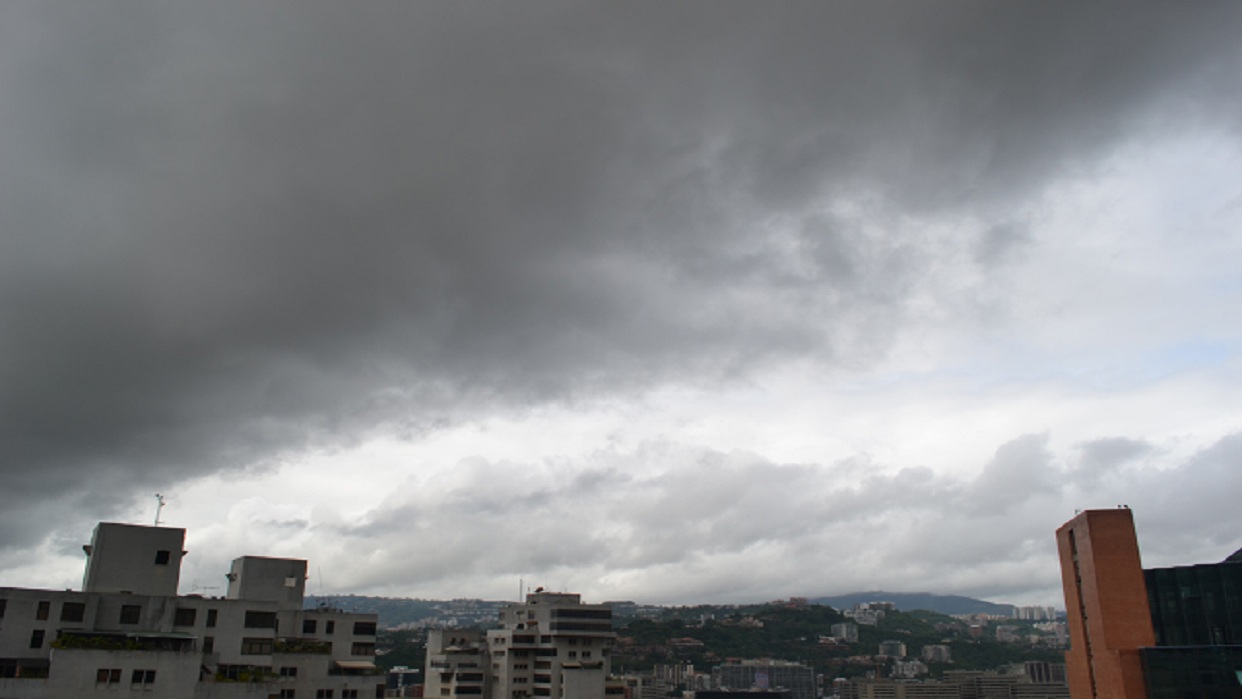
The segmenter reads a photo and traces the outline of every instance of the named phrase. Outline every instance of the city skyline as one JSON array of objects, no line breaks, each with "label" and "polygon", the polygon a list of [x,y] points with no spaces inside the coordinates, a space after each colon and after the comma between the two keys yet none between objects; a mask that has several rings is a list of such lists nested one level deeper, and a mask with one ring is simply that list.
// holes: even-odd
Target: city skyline
[{"label": "city skyline", "polygon": [[1242,438],[1242,187],[1241,5],[1148,3],[725,3],[491,6],[442,2],[349,8],[313,3],[101,7],[16,1],[0,9],[0,585],[60,589],[79,586],[85,537],[97,520],[186,528],[185,592],[220,587],[231,557],[245,552],[309,559],[307,594],[511,599],[521,579],[595,600],[628,599],[650,604],[739,603],[877,589],[964,595],[1022,605],[1063,605],[1053,530],[1079,510],[1130,505],[1137,513],[1145,567],[1220,560],[1241,546]]}]

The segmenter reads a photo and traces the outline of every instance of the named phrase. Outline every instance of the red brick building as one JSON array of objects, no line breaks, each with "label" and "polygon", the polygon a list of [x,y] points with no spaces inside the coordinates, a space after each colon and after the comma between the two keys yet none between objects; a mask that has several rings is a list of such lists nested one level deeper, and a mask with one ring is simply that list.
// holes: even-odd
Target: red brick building
[{"label": "red brick building", "polygon": [[1138,699],[1147,696],[1140,648],[1156,646],[1143,570],[1131,511],[1127,508],[1083,511],[1056,531],[1070,635],[1071,648],[1066,654],[1067,675],[1073,699]]}]

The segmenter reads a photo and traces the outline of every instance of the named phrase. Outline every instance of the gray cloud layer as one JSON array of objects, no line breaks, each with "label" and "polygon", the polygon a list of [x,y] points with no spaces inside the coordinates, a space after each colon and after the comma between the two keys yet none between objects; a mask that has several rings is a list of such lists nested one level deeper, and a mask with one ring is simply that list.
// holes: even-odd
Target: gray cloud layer
[{"label": "gray cloud layer", "polygon": [[[30,1],[0,8],[0,365],[0,547],[24,546],[45,535],[42,513],[69,508],[85,519],[107,516],[139,493],[219,470],[261,468],[301,449],[345,445],[377,431],[415,435],[491,411],[626,395],[670,382],[734,381],[775,362],[807,359],[854,367],[880,355],[930,300],[942,313],[985,322],[971,289],[949,291],[945,278],[959,275],[983,286],[1023,249],[1031,205],[1058,176],[1091,171],[1116,146],[1160,132],[1203,128],[1238,136],[1241,8],[1227,3],[1112,5],[950,3],[582,5],[380,4],[358,10],[324,3],[78,6]],[[762,531],[724,530],[707,516],[675,546],[708,552],[803,535],[821,504],[796,500]],[[1037,444],[1019,440],[972,485],[982,493],[1053,488]],[[643,522],[658,521],[671,492],[703,485],[697,464],[672,467],[661,481],[629,482],[622,466],[577,475],[573,488],[601,490],[618,481],[649,496]],[[737,463],[739,457],[711,453],[734,493],[754,478],[813,479],[815,467]],[[1083,478],[1103,478],[1146,446],[1117,440],[1084,451]],[[952,215],[979,225],[942,238],[921,236],[914,222]],[[656,533],[635,530],[628,549],[665,561]],[[531,508],[570,507],[559,490],[529,492]],[[473,464],[482,483],[504,464]],[[956,488],[924,473],[927,488]]]},{"label": "gray cloud layer", "polygon": [[[1135,509],[1147,565],[1167,565],[1218,560],[1235,548],[1242,519],[1229,502],[1242,486],[1242,435],[1232,435],[1173,465],[1148,459],[1154,446],[1110,438],[1083,444],[1061,461],[1050,451],[1047,435],[1025,435],[1001,446],[976,478],[951,477],[917,466],[882,475],[880,465],[858,459],[825,465],[776,463],[753,453],[724,453],[668,443],[648,443],[636,451],[601,452],[582,464],[496,462],[474,459],[459,464],[450,477],[393,484],[390,495],[358,523],[252,519],[253,536],[268,540],[306,532],[316,544],[319,568],[312,577],[327,590],[444,596],[454,589],[505,597],[518,579],[572,588],[597,599],[630,598],[662,602],[763,600],[782,595],[829,594],[861,589],[934,590],[1051,603],[1060,597],[1053,530],[1073,513],[1062,511],[1065,503],[1099,505],[1102,492]],[[211,545],[194,564],[199,571],[225,570],[232,552]],[[1103,450],[1119,456],[1103,467],[1096,456]]]}]

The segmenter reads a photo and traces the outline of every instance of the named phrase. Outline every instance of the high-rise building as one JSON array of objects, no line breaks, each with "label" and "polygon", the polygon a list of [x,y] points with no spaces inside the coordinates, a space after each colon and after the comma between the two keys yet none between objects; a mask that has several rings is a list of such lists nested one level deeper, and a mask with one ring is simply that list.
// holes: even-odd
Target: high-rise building
[{"label": "high-rise building", "polygon": [[621,681],[610,681],[610,654],[616,635],[612,628],[612,610],[608,604],[583,604],[578,594],[546,592],[540,589],[527,595],[524,603],[508,605],[500,610],[501,628],[480,632],[453,630],[431,630],[427,644],[425,696],[453,699],[527,699],[531,697],[554,697],[558,699],[605,699],[606,695],[624,695],[625,687]]},{"label": "high-rise building", "polygon": [[1151,699],[1242,699],[1242,552],[1235,553],[1220,563],[1143,570],[1131,510],[1123,509],[1083,511],[1056,531],[1072,648],[1066,653],[1068,681],[1074,699],[1115,699],[1147,697]]}]

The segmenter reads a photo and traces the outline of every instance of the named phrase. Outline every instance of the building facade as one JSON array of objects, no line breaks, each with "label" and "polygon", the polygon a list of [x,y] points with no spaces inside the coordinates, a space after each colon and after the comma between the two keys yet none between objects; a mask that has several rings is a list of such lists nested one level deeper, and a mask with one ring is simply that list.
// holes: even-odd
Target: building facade
[{"label": "building facade", "polygon": [[615,642],[611,606],[583,604],[578,594],[545,592],[541,589],[527,595],[524,603],[508,605],[500,611],[501,628],[488,630],[486,635],[449,630],[431,631],[428,639],[425,695],[429,697],[466,698],[485,696],[495,699],[526,699],[530,697],[555,697],[559,699],[603,699],[607,695],[623,696],[625,689],[623,682],[611,680],[610,652]]},{"label": "building facade", "polygon": [[788,690],[794,699],[815,699],[818,693],[815,672],[810,666],[796,662],[766,659],[747,659],[715,666],[712,670],[712,683],[714,688],[738,691],[759,690]]},{"label": "building facade", "polygon": [[1242,550],[1219,563],[1143,570],[1130,509],[1084,511],[1057,531],[1072,648],[1066,653],[1069,682],[1074,699],[1147,697],[1151,699],[1242,699]]},{"label": "building facade", "polygon": [[356,699],[375,696],[383,681],[373,675],[377,617],[373,614],[353,614],[330,609],[302,610],[306,573],[306,561],[248,556],[235,560],[228,575],[228,593],[223,597],[177,594],[185,530],[101,522],[85,549],[87,560],[82,591],[0,588],[0,697],[7,699],[50,699],[115,696],[118,689],[144,691],[161,699],[251,697],[286,699]]}]

